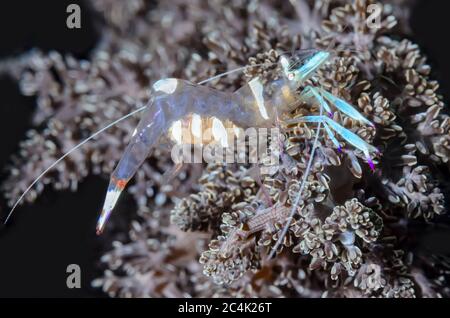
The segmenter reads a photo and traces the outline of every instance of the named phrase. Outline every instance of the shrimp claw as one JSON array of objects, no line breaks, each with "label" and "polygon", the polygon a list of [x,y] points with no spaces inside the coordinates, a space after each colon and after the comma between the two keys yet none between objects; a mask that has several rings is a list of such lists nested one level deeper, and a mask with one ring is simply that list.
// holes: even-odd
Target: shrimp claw
[{"label": "shrimp claw", "polygon": [[323,115],[321,116],[305,116],[286,121],[288,124],[295,123],[303,122],[308,123],[323,123],[326,131],[334,144],[340,149],[340,147],[332,131],[336,132],[339,135],[356,148],[362,151],[364,154],[368,163],[372,170],[374,170],[374,164],[371,158],[371,153],[379,153],[377,149],[369,144],[360,137],[351,131],[338,124],[334,121],[328,117]]}]

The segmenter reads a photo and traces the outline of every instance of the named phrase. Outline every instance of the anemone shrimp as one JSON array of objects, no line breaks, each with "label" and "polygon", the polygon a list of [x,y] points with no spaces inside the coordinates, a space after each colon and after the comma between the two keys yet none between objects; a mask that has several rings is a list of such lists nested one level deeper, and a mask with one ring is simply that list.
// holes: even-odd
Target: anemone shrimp
[{"label": "anemone shrimp", "polygon": [[[377,149],[349,130],[334,121],[331,106],[347,116],[364,124],[374,126],[371,122],[358,112],[354,107],[344,100],[319,87],[309,86],[303,87],[304,83],[330,58],[330,52],[316,49],[303,49],[290,54],[282,54],[279,59],[279,75],[265,83],[257,76],[234,92],[225,92],[201,84],[230,73],[221,74],[197,84],[182,79],[170,78],[158,80],[151,88],[151,97],[147,105],[138,109],[103,128],[68,151],[37,177],[16,202],[6,219],[6,223],[19,202],[41,177],[72,152],[108,128],[144,109],[141,120],[132,134],[131,140],[111,176],[103,206],[96,228],[98,235],[102,232],[123,190],[152,151],[159,143],[162,137],[167,134],[174,123],[190,115],[195,115],[201,118],[214,117],[222,121],[228,121],[241,128],[258,127],[273,127],[279,118],[277,114],[284,114],[293,110],[298,106],[300,101],[315,102],[320,106],[320,114],[291,119],[285,123],[318,123],[317,131],[310,157],[300,188],[282,233],[271,252],[275,251],[286,233],[296,211],[309,172],[321,125],[336,148],[340,149],[340,144],[336,136],[337,135],[362,152],[371,168],[375,168],[372,159],[374,153],[378,153]],[[324,109],[329,116],[323,114]]]}]

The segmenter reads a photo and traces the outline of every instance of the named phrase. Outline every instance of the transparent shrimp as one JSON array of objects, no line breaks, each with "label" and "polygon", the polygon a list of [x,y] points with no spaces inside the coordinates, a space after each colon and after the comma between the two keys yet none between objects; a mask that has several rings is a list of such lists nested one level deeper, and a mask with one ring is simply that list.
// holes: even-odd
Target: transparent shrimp
[{"label": "transparent shrimp", "polygon": [[[101,233],[123,189],[174,122],[190,114],[194,114],[204,117],[209,117],[213,116],[221,120],[227,120],[242,128],[255,127],[270,127],[274,125],[278,114],[290,111],[297,106],[298,98],[306,100],[314,98],[331,117],[332,113],[329,103],[341,112],[354,119],[370,125],[373,124],[363,116],[350,104],[322,89],[309,86],[305,87],[299,97],[296,92],[302,83],[311,76],[330,56],[329,52],[313,49],[309,50],[300,50],[290,56],[283,55],[279,60],[283,71],[278,78],[263,85],[259,78],[255,78],[236,91],[231,93],[222,92],[216,89],[195,84],[180,79],[170,78],[157,81],[152,87],[152,97],[140,122],[133,133],[132,138],[115,170],[112,174],[101,214],[97,224],[97,232]],[[338,143],[334,133],[342,137],[353,146],[359,149],[365,154],[370,166],[374,167],[370,156],[377,150],[358,136],[335,122],[327,116],[306,116],[298,119],[298,122],[314,122],[323,124],[332,141]]]},{"label": "transparent shrimp", "polygon": [[[214,117],[224,121],[230,121],[235,125],[245,129],[251,127],[273,127],[278,120],[277,115],[294,110],[300,100],[305,101],[314,99],[320,106],[320,116],[306,116],[293,120],[293,122],[319,123],[314,144],[300,190],[295,201],[282,234],[271,252],[276,250],[287,230],[295,212],[295,208],[298,204],[314,154],[321,126],[322,125],[332,141],[339,150],[340,146],[335,134],[340,136],[350,144],[364,153],[369,164],[373,170],[372,154],[377,152],[376,148],[368,144],[357,135],[336,123],[330,118],[333,114],[330,105],[353,119],[372,125],[372,123],[363,116],[350,104],[322,89],[310,86],[304,87],[298,95],[298,89],[330,56],[330,52],[313,49],[309,50],[299,50],[290,55],[282,55],[279,61],[282,71],[275,79],[264,84],[259,78],[255,78],[236,91],[229,93],[201,85],[207,82],[246,68],[244,67],[221,74],[196,84],[180,79],[170,78],[157,81],[151,88],[151,99],[147,104],[109,124],[75,146],[53,163],[34,180],[14,204],[4,223],[8,221],[16,207],[33,186],[48,172],[65,158],[83,145],[119,122],[139,112],[144,111],[142,118],[134,131],[130,142],[117,166],[111,176],[102,211],[97,223],[97,233],[101,233],[123,190],[147,157],[158,144],[161,137],[167,133],[173,123],[189,115],[196,115],[202,117]],[[326,111],[330,117],[322,116],[322,110]]]},{"label": "transparent shrimp", "polygon": [[[80,142],[69,150],[56,160],[50,165],[33,180],[24,191],[16,201],[13,205],[6,218],[5,217],[4,225],[8,222],[16,208],[27,194],[37,183],[40,180],[50,171],[67,157],[87,143],[95,138],[110,128],[140,112],[144,111],[148,106],[142,106],[119,118],[107,125],[98,130],[88,137]],[[223,73],[218,74],[202,81],[197,84],[202,85],[233,73],[242,71],[248,68],[253,67],[257,67],[268,64],[266,63],[262,64],[257,64],[249,66],[240,67]]]}]

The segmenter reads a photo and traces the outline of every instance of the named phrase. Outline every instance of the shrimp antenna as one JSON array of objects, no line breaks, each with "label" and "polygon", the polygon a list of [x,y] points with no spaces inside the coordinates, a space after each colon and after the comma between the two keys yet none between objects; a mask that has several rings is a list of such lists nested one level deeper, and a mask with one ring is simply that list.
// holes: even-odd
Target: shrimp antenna
[{"label": "shrimp antenna", "polygon": [[64,154],[54,162],[37,177],[26,189],[15,203],[4,222],[6,224],[17,206],[21,201],[24,197],[39,180],[47,173],[70,154],[106,130],[120,122],[145,109],[146,105],[139,108],[118,119],[97,131],[93,134],[79,143]]},{"label": "shrimp antenna", "polygon": [[[108,129],[114,126],[120,122],[144,110],[147,106],[145,105],[123,116],[97,131],[73,147],[60,157],[42,172],[26,189],[21,195],[15,203],[9,212],[3,224],[7,223],[18,205],[26,195],[39,180],[58,164],[68,156],[76,150]],[[276,63],[262,63],[240,67],[211,77],[200,82],[197,84],[201,85],[214,80],[231,74],[237,72],[250,68],[265,65],[270,65]]]}]

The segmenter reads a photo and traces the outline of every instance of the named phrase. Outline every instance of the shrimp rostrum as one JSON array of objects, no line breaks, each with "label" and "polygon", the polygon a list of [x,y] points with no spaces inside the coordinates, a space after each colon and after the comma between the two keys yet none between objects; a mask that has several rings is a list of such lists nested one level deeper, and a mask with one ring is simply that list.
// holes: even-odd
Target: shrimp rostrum
[{"label": "shrimp rostrum", "polygon": [[329,115],[313,115],[292,119],[288,123],[321,123],[333,144],[339,149],[340,147],[337,137],[344,139],[347,143],[358,149],[364,154],[369,165],[373,169],[372,155],[377,152],[377,149],[349,130],[332,120],[332,107],[353,119],[368,125],[373,125],[351,105],[344,100],[333,95],[322,88],[310,86],[303,87],[305,80],[312,76],[319,67],[329,59],[330,53],[326,51],[312,49],[297,51],[293,54],[280,56],[279,63],[280,74],[274,79],[263,83],[260,78],[256,77],[234,92],[226,92],[180,79],[170,78],[158,80],[151,88],[151,98],[137,127],[134,131],[131,139],[121,159],[111,176],[102,211],[97,224],[97,232],[101,233],[121,193],[139,168],[157,145],[163,135],[167,133],[173,123],[190,115],[196,115],[202,117],[215,117],[223,121],[230,121],[235,125],[244,129],[252,127],[273,127],[276,123],[278,115],[294,110],[299,101],[314,101]]}]

